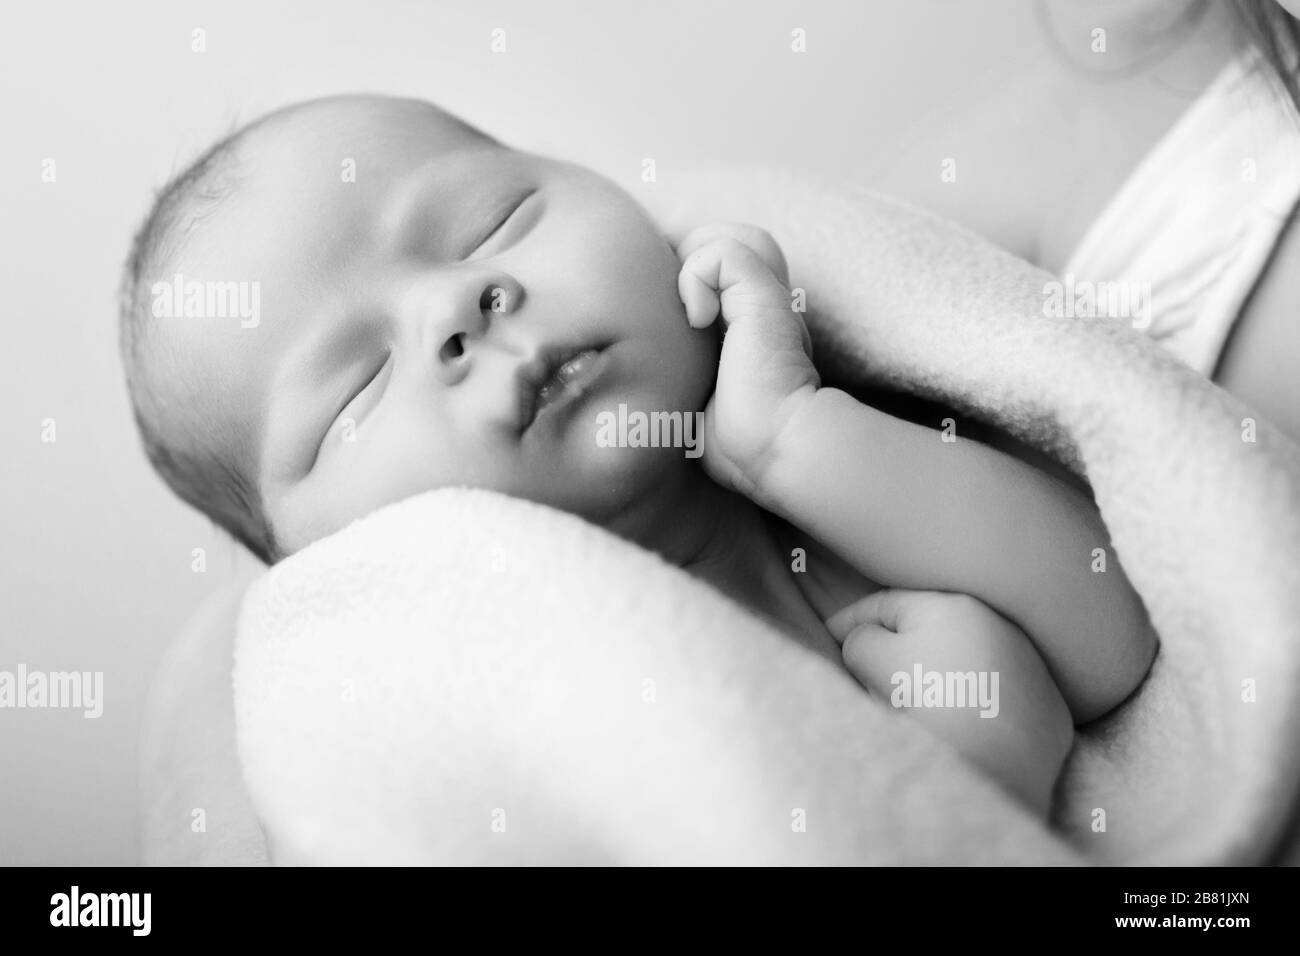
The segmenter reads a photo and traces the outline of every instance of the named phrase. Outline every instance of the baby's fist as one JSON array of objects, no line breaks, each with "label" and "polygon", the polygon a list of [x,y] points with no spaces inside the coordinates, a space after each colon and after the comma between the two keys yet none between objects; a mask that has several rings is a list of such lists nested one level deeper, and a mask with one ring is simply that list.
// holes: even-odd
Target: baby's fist
[{"label": "baby's fist", "polygon": [[722,225],[699,228],[686,236],[677,249],[683,260],[678,287],[691,326],[704,329],[721,315],[726,329],[715,393],[706,410],[703,464],[714,479],[751,497],[757,497],[778,436],[799,403],[816,391],[820,381],[811,360],[811,342],[801,315],[794,309],[783,254],[770,235],[756,226]]}]

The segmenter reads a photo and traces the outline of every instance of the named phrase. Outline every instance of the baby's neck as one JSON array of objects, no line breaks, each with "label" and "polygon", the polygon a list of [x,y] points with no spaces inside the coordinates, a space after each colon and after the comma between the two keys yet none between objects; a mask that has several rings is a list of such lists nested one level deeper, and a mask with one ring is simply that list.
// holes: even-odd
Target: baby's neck
[{"label": "baby's neck", "polygon": [[839,654],[822,621],[790,574],[789,556],[782,550],[772,527],[771,516],[744,496],[728,491],[700,473],[701,480],[684,499],[689,503],[675,511],[674,520],[662,524],[651,547],[666,559],[707,582],[738,603],[764,617],[804,645],[838,662]]}]

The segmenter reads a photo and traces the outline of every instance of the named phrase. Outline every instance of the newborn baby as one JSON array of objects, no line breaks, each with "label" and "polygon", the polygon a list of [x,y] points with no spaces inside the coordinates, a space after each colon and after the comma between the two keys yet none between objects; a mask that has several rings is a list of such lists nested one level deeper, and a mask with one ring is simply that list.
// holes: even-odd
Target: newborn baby
[{"label": "newborn baby", "polygon": [[[135,415],[150,461],[173,489],[270,564],[392,501],[445,485],[483,487],[571,512],[658,553],[711,583],[806,647],[847,667],[867,689],[905,709],[1031,806],[1044,812],[1072,739],[1072,726],[1107,713],[1134,691],[1150,665],[1156,645],[1143,608],[1114,559],[1104,527],[1087,497],[1014,457],[886,415],[819,381],[779,247],[757,227],[723,225],[700,229],[672,244],[630,196],[585,168],[509,149],[426,102],[352,95],[306,103],[267,116],[218,144],[164,190],[136,239],[123,286],[122,349]],[[620,407],[645,412],[703,413],[702,459],[675,448],[597,441],[597,420]],[[257,319],[159,306],[174,284],[255,283]],[[979,674],[996,699],[978,708],[903,683],[928,674]]]}]

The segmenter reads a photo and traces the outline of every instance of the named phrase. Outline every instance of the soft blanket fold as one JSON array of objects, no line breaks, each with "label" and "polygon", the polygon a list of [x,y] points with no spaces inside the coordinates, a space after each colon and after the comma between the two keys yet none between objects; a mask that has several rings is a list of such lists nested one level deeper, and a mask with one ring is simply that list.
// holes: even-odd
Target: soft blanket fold
[{"label": "soft blanket fold", "polygon": [[[1072,466],[1091,482],[1121,559],[1163,638],[1150,679],[1122,709],[1081,733],[1061,783],[1053,823],[1068,847],[915,726],[854,695],[851,682],[825,675],[826,662],[790,654],[775,631],[676,569],[566,515],[481,492],[438,491],[391,506],[282,562],[248,592],[237,639],[236,712],[245,778],[277,860],[291,862],[629,861],[1009,862],[1238,863],[1264,860],[1281,834],[1300,779],[1300,659],[1297,554],[1300,550],[1300,455],[1261,423],[1258,444],[1240,441],[1247,410],[1121,329],[1063,329],[1032,321],[1044,275],[923,215],[861,192],[783,179],[701,179],[703,195],[734,200],[723,214],[769,224],[823,311],[810,319],[823,358],[979,414]],[[844,772],[837,778],[808,756],[825,741],[802,738],[800,688],[827,687],[820,713],[849,715],[834,731]],[[742,685],[727,674],[757,672],[711,650],[715,634],[728,633],[728,653],[779,658],[782,679]],[[932,342],[906,324],[858,335],[851,314],[884,307],[932,330]],[[851,278],[883,260],[889,266],[868,285]]]},{"label": "soft blanket fold", "polygon": [[[246,782],[277,863],[455,863],[564,861],[666,863],[875,862],[1066,862],[1070,855],[1032,819],[919,729],[866,698],[850,678],[826,687],[831,664],[792,649],[789,640],[685,572],[570,515],[484,491],[453,489],[427,493],[381,510],[284,561],[253,585],[244,602],[236,652],[236,715]],[[864,768],[828,782],[810,755],[824,729],[803,727],[810,679],[842,701],[840,726],[828,728],[843,744],[844,764]]]}]

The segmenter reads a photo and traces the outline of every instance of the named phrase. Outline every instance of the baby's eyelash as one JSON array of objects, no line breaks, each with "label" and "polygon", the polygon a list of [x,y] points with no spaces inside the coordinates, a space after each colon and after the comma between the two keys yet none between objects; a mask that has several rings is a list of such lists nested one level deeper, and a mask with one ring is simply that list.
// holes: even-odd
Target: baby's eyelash
[{"label": "baby's eyelash", "polygon": [[477,240],[467,254],[466,258],[472,257],[499,232],[529,198],[534,194],[535,190],[530,190],[511,202],[497,220],[495,224],[481,239]]},{"label": "baby's eyelash", "polygon": [[497,234],[513,214],[515,206],[506,212],[487,233],[480,238],[474,241],[464,258],[470,258],[484,246],[491,238]]},{"label": "baby's eyelash", "polygon": [[375,382],[383,372],[391,359],[391,353],[388,353],[381,364],[377,368],[374,373],[357,391],[347,403],[350,404]]},{"label": "baby's eyelash", "polygon": [[378,380],[387,368],[392,359],[392,353],[388,352],[385,356],[383,361],[377,368],[373,375],[369,376],[359,388],[347,399],[339,410],[331,419],[329,424],[321,438],[317,453],[318,457],[320,448],[324,446],[329,434],[338,422],[345,411]]}]

